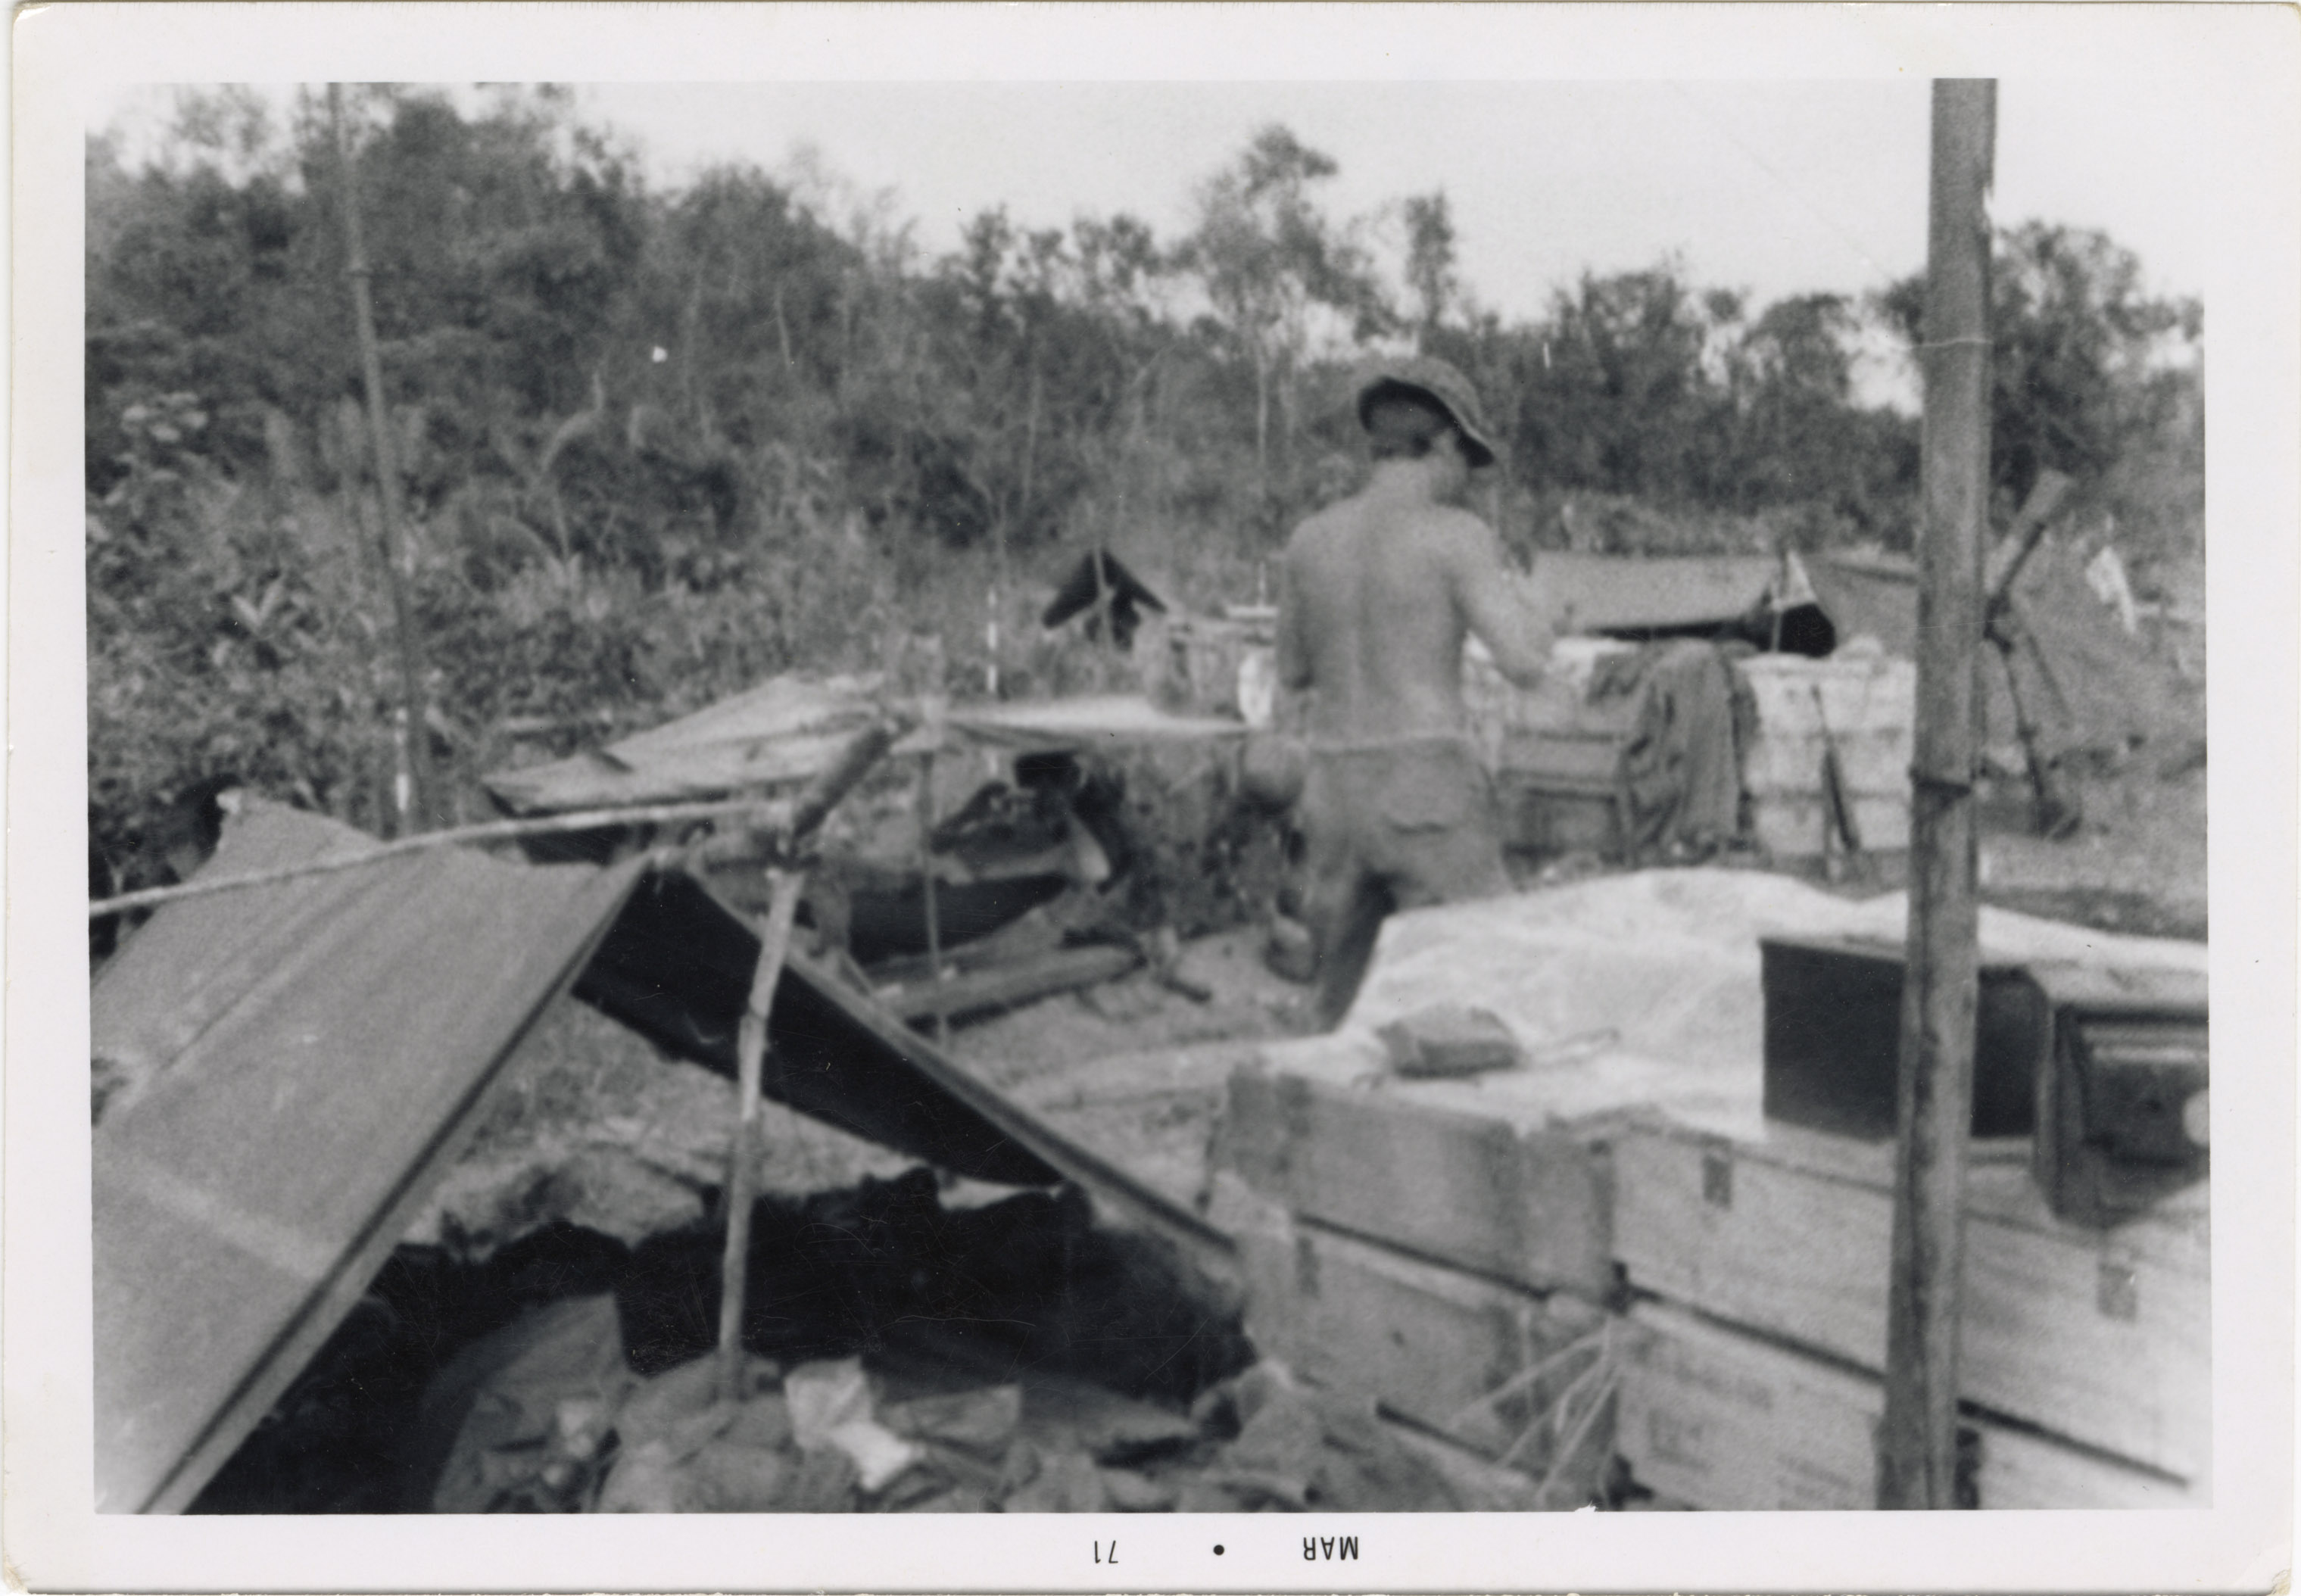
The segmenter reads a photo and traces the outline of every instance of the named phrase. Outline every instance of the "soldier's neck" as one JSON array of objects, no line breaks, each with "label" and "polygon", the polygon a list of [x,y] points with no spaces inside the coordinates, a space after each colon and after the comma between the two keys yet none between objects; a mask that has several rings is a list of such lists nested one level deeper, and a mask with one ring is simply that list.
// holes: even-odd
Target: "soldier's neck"
[{"label": "soldier's neck", "polygon": [[1427,461],[1418,459],[1385,459],[1375,462],[1366,491],[1389,498],[1410,499],[1435,503],[1436,499],[1433,477]]}]

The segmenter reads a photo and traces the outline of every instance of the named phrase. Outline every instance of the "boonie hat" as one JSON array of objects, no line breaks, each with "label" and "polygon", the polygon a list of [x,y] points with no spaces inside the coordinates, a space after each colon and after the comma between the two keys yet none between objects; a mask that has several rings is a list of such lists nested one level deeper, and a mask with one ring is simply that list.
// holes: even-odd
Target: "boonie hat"
[{"label": "boonie hat", "polygon": [[1476,390],[1460,371],[1442,359],[1418,355],[1378,359],[1364,367],[1357,381],[1355,408],[1361,427],[1367,427],[1372,405],[1387,393],[1402,390],[1435,401],[1444,409],[1464,437],[1466,456],[1473,466],[1489,465],[1498,457]]}]

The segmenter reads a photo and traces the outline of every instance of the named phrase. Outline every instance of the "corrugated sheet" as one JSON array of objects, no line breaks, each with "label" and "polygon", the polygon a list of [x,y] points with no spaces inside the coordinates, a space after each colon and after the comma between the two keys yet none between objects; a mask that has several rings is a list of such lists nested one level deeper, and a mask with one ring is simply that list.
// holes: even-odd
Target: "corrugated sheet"
[{"label": "corrugated sheet", "polygon": [[[485,1092],[538,1015],[581,972],[639,877],[639,861],[608,870],[511,865],[467,849],[442,848],[335,873],[178,902],[163,909],[103,973],[93,991],[93,1037],[99,1082],[113,1085],[93,1137],[96,1502],[98,1511],[174,1510],[188,1503],[347,1313],[467,1132]],[[370,840],[324,818],[265,806],[231,827],[208,870],[236,874],[355,849]]]},{"label": "corrugated sheet", "polygon": [[[827,767],[845,744],[879,713],[877,703],[859,681],[781,677],[690,714],[590,753],[534,767],[495,773],[487,779],[490,791],[518,813],[562,813],[592,808],[704,798],[806,780]],[[1014,750],[1067,750],[1149,740],[1217,739],[1244,734],[1241,722],[1168,714],[1141,696],[1109,695],[1050,701],[955,706],[949,713],[940,738],[923,727],[896,745],[898,756],[956,745],[990,746]]]}]

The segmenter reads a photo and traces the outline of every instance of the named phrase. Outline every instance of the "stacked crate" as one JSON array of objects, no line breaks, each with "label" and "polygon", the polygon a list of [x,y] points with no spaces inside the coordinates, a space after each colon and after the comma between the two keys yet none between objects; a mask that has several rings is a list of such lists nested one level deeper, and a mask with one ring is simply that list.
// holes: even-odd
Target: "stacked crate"
[{"label": "stacked crate", "polygon": [[1611,1404],[1587,1377],[1604,1353],[1605,1302],[1613,1280],[1603,1137],[1552,1125],[1537,1103],[1466,1083],[1367,1080],[1363,1054],[1334,1038],[1268,1049],[1265,1062],[1234,1074],[1213,1153],[1213,1219],[1238,1240],[1247,1289],[1249,1332],[1261,1351],[1323,1385],[1376,1397],[1390,1413],[1519,1467],[1552,1487],[1545,1505],[1571,1509],[1597,1490],[1611,1452]]},{"label": "stacked crate", "polygon": [[1873,653],[1837,655],[1822,660],[1776,654],[1750,656],[1736,665],[1755,700],[1756,728],[1742,756],[1753,840],[1778,858],[1823,852],[1827,811],[1821,776],[1825,756],[1834,744],[1852,814],[1864,850],[1900,851],[1909,847],[1909,789],[1915,710],[1915,665],[1908,660]]},{"label": "stacked crate", "polygon": [[1510,684],[1475,639],[1465,649],[1462,689],[1472,733],[1495,780],[1508,845],[1536,853],[1593,852],[1618,855],[1627,844],[1628,821],[1619,765],[1637,708],[1633,695],[1592,704],[1587,689],[1598,662],[1611,655],[1632,652],[1636,646],[1600,638],[1557,639],[1545,675],[1531,688]]},{"label": "stacked crate", "polygon": [[[1239,1241],[1251,1335],[1262,1352],[1335,1389],[1371,1394],[1393,1413],[1554,1483],[1548,1506],[1574,1508],[1600,1484],[1611,1455],[1666,1502],[1711,1510],[1872,1507],[1890,1267],[1892,1146],[1761,1120],[1754,1090],[1725,1103],[1715,1075],[1644,1064],[1608,1083],[1605,1062],[1570,1072],[1512,1071],[1467,1082],[1410,1082],[1388,1075],[1344,1037],[1274,1045],[1232,1078],[1212,1156],[1212,1218]],[[2193,1508],[2211,1501],[2209,1234],[2202,1185],[2112,1231],[2056,1220],[2029,1173],[2027,1141],[1978,1143],[1970,1178],[1962,1360],[1969,1495],[1980,1508]],[[1612,1383],[1585,1381],[1602,1361],[1615,1365],[1619,1398],[1597,1400]]]},{"label": "stacked crate", "polygon": [[[1629,1313],[1641,1333],[1625,1387],[1617,1446],[1642,1484],[1693,1505],[1711,1508],[1858,1508],[1874,1504],[1873,1442],[1882,1411],[1892,1217],[1892,1147],[1773,1123],[1728,1136],[1660,1119],[1624,1134],[1615,1148],[1614,1251],[1640,1304]],[[2056,1220],[2030,1177],[2027,1139],[1977,1142],[1969,1176],[1961,1356],[1964,1459],[1974,1504],[1985,1508],[2201,1507],[2210,1502],[2211,1431],[2209,1232],[2202,1184],[2113,1230]]]}]

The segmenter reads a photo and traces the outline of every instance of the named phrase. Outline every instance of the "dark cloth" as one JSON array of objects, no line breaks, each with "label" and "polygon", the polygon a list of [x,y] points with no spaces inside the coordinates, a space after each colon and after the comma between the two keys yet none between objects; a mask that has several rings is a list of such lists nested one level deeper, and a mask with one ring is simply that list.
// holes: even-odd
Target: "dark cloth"
[{"label": "dark cloth", "polygon": [[1630,835],[1627,841],[1631,858],[1706,856],[1742,835],[1741,750],[1755,733],[1755,698],[1720,648],[1706,641],[1679,639],[1600,660],[1587,694],[1594,703],[1612,696],[1635,695],[1636,718],[1620,759],[1619,778],[1628,800]]},{"label": "dark cloth", "polygon": [[1370,746],[1313,749],[1298,815],[1305,842],[1303,910],[1319,969],[1318,1009],[1329,1028],[1346,1013],[1366,973],[1382,920],[1393,911],[1506,893],[1512,886],[1502,859],[1499,819],[1490,778],[1468,741],[1452,736]]},{"label": "dark cloth", "polygon": [[1099,606],[1108,593],[1113,641],[1122,649],[1128,649],[1144,610],[1165,614],[1167,607],[1160,597],[1117,558],[1104,550],[1095,550],[1082,557],[1064,581],[1041,617],[1042,627],[1052,631],[1080,614],[1087,614],[1089,636],[1100,638]]}]

